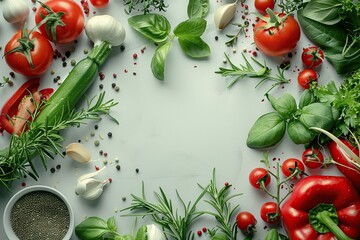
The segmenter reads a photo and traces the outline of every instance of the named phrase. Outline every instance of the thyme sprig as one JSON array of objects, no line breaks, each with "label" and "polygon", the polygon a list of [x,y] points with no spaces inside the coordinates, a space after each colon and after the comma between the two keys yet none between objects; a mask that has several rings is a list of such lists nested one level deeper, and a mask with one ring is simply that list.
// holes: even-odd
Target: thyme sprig
[{"label": "thyme sprig", "polygon": [[[54,156],[58,154],[63,157],[62,150],[62,142],[64,139],[59,132],[71,126],[79,127],[80,125],[85,124],[85,120],[96,120],[100,119],[101,115],[108,115],[113,121],[118,122],[109,114],[110,108],[118,104],[112,100],[104,102],[105,92],[102,92],[94,103],[95,97],[87,102],[87,109],[84,108],[79,111],[74,110],[70,112],[70,114],[57,119],[53,125],[43,124],[39,124],[34,121],[27,121],[26,125],[27,129],[19,136],[15,134],[11,136],[9,147],[0,150],[0,183],[10,190],[10,185],[12,181],[19,179],[26,175],[28,175],[35,179],[39,176],[33,162],[36,157],[39,157],[45,169],[47,169],[47,160],[54,159]],[[30,119],[36,119],[36,117],[40,112],[44,104],[35,104],[35,110]]]},{"label": "thyme sprig", "polygon": [[239,36],[243,33],[245,36],[246,38],[246,29],[249,25],[249,22],[245,20],[243,24],[239,23],[232,23],[232,25],[234,25],[238,27],[238,31],[234,34],[226,34],[227,37],[230,38],[225,44],[229,47],[230,47],[234,46],[237,42]]},{"label": "thyme sprig", "polygon": [[218,230],[226,236],[226,239],[236,240],[237,230],[237,225],[236,221],[233,221],[234,216],[239,206],[240,205],[231,206],[230,200],[238,196],[242,195],[242,193],[235,194],[230,196],[230,192],[232,185],[227,183],[223,187],[218,189],[216,181],[215,172],[214,168],[212,178],[209,185],[205,188],[200,185],[199,186],[210,196],[210,200],[206,200],[204,201],[213,207],[214,211],[203,211],[203,213],[208,214],[214,216],[217,221],[218,221],[217,230],[208,231],[212,237],[216,234]]},{"label": "thyme sprig", "polygon": [[131,210],[138,213],[128,214],[123,216],[151,216],[154,221],[161,226],[164,230],[164,234],[172,237],[177,240],[194,239],[195,235],[192,231],[189,230],[190,225],[199,217],[205,213],[201,212],[197,212],[196,207],[199,202],[206,193],[207,188],[205,188],[192,205],[190,201],[187,205],[185,203],[178,192],[179,191],[175,191],[178,197],[181,202],[183,209],[183,215],[180,214],[178,210],[173,208],[172,200],[168,198],[162,188],[159,188],[160,193],[154,192],[157,199],[159,203],[153,203],[148,201],[145,196],[144,188],[144,184],[142,184],[142,196],[140,197],[132,194],[132,201],[131,206],[121,211]]},{"label": "thyme sprig", "polygon": [[169,6],[164,3],[164,0],[124,0],[125,4],[126,7],[127,5],[127,10],[125,10],[129,15],[134,9],[135,11],[136,7],[141,5],[141,8],[138,10],[140,11],[144,14],[147,14],[154,10],[163,11],[165,12],[167,7]]},{"label": "thyme sprig", "polygon": [[237,81],[246,77],[253,78],[261,78],[260,82],[255,86],[257,87],[261,84],[267,80],[275,81],[271,88],[265,93],[265,95],[271,91],[275,87],[282,84],[291,82],[290,80],[285,78],[284,74],[284,70],[277,66],[277,74],[274,76],[270,74],[271,70],[266,64],[266,62],[261,63],[253,57],[250,58],[261,68],[256,71],[244,54],[242,53],[243,58],[245,62],[245,65],[242,64],[238,67],[232,62],[227,54],[225,54],[226,59],[229,64],[231,68],[218,67],[220,69],[214,73],[220,74],[224,77],[234,77],[227,85],[228,88],[231,88]]}]

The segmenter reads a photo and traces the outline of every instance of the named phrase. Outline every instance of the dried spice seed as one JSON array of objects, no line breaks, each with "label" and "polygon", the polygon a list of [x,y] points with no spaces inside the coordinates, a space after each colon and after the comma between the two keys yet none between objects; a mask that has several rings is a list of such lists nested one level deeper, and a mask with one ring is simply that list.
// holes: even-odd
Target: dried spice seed
[{"label": "dried spice seed", "polygon": [[121,166],[120,165],[116,165],[116,168],[119,172],[121,170]]},{"label": "dried spice seed", "polygon": [[108,134],[107,134],[110,139],[112,136],[112,132],[108,132]]},{"label": "dried spice seed", "polygon": [[50,171],[51,173],[55,173],[56,169],[55,171],[55,168],[51,168]]}]

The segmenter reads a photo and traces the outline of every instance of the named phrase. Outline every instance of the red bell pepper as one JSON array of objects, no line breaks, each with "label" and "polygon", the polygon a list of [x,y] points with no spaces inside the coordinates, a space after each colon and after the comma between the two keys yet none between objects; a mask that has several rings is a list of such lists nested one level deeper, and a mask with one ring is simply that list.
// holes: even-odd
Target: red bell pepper
[{"label": "red bell pepper", "polygon": [[284,226],[291,240],[337,240],[360,239],[360,198],[359,194],[347,178],[340,176],[309,176],[299,181],[294,187],[293,192],[283,205],[281,209],[281,213]]},{"label": "red bell pepper", "polygon": [[[336,142],[332,141],[328,143],[330,153],[334,161],[335,161],[339,164],[335,164],[339,170],[345,177],[349,179],[356,189],[360,192],[360,171],[353,166],[344,156],[341,152]],[[342,142],[358,156],[359,156],[359,150],[355,147],[350,144],[347,140],[343,139],[338,139]]]},{"label": "red bell pepper", "polygon": [[39,83],[40,79],[36,78],[37,79],[31,79],[25,82],[7,101],[3,106],[1,111],[0,118],[0,128],[2,132],[4,130],[11,134],[15,134],[20,135],[24,127],[26,122],[31,119],[31,114],[35,111],[34,99],[37,104],[43,99],[48,99],[53,90],[54,89],[48,88],[38,91]]}]

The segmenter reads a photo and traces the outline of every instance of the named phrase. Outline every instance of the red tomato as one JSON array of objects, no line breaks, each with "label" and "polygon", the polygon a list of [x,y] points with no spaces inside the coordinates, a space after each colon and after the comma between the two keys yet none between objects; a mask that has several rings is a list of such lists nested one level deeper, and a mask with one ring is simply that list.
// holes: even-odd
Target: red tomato
[{"label": "red tomato", "polygon": [[35,109],[34,101],[39,104],[42,99],[48,99],[53,90],[49,88],[38,91],[39,83],[39,78],[31,79],[25,82],[7,101],[4,105],[1,111],[0,119],[0,123],[1,129],[6,131],[11,134],[15,134],[20,135],[27,121],[31,119],[31,113],[33,113]]},{"label": "red tomato", "polygon": [[263,204],[260,210],[260,215],[263,221],[270,224],[275,224],[279,222],[280,220],[280,215],[278,215],[280,211],[279,211],[277,203],[273,202],[267,202]]},{"label": "red tomato", "polygon": [[258,9],[256,10],[262,14],[266,14],[266,9],[268,8],[273,9],[275,5],[275,1],[273,0],[255,0],[254,4],[256,9]]},{"label": "red tomato", "polygon": [[303,51],[301,57],[303,63],[306,68],[314,68],[320,66],[324,60],[324,54],[322,50],[318,47],[314,46],[310,46],[312,47],[303,48]]},{"label": "red tomato", "polygon": [[241,212],[237,215],[236,220],[237,227],[241,230],[246,234],[250,234],[254,233],[255,229],[255,224],[256,226],[257,221],[253,214],[249,212],[243,211],[245,212]]},{"label": "red tomato", "polygon": [[255,26],[254,31],[254,41],[257,47],[265,54],[271,56],[278,56],[286,54],[292,51],[296,46],[300,38],[300,27],[298,23],[293,16],[286,16],[282,13],[275,13],[271,11],[275,16],[278,22],[271,22],[269,14],[267,14],[263,17],[267,20],[265,21],[260,19]]},{"label": "red tomato", "polygon": [[106,7],[108,5],[109,1],[110,0],[90,0],[91,4],[95,7],[100,8]]},{"label": "red tomato", "polygon": [[267,170],[263,168],[256,168],[252,170],[249,175],[249,181],[251,185],[255,188],[260,189],[260,183],[263,182],[265,187],[268,186],[271,180],[270,174],[269,174],[268,170]]},{"label": "red tomato", "polygon": [[294,172],[298,172],[297,173],[292,179],[300,179],[304,173],[305,169],[305,167],[303,163],[299,160],[295,158],[289,158],[284,161],[281,167],[282,169],[283,174],[287,177],[291,176]]},{"label": "red tomato", "polygon": [[310,88],[310,84],[313,82],[318,80],[318,74],[312,69],[303,69],[298,75],[298,83],[303,89],[307,89]]},{"label": "red tomato", "polygon": [[[37,10],[35,14],[35,21],[37,25],[47,17],[45,16],[50,16],[58,20],[54,21],[52,18],[51,21],[47,21],[39,27],[40,32],[50,40],[56,43],[62,44],[69,43],[77,39],[82,32],[84,28],[85,20],[84,14],[81,8],[75,1],[71,0],[50,0],[41,5]],[[48,27],[49,31],[46,30]]]},{"label": "red tomato", "polygon": [[324,158],[322,152],[315,148],[306,148],[302,154],[302,160],[305,165],[309,168],[314,169],[319,168],[323,166]]},{"label": "red tomato", "polygon": [[[52,62],[53,58],[53,49],[51,45],[47,39],[43,35],[36,31],[32,31],[30,34],[28,30],[19,30],[9,41],[5,47],[5,60],[11,69],[16,72],[26,76],[38,76],[46,72],[50,66]],[[23,45],[19,42],[20,38]]]}]

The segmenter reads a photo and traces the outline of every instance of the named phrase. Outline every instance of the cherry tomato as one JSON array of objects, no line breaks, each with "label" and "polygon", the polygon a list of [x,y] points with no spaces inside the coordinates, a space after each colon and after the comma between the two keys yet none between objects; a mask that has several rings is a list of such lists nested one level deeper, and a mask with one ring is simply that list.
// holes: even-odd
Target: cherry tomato
[{"label": "cherry tomato", "polygon": [[237,215],[236,220],[237,227],[241,230],[246,234],[253,234],[255,230],[255,226],[257,222],[257,221],[253,214],[249,212],[245,211],[244,211],[242,212],[241,212]]},{"label": "cherry tomato", "polygon": [[[57,21],[47,21],[39,27],[40,32],[50,40],[56,43],[62,44],[69,43],[77,39],[82,32],[84,28],[85,20],[84,14],[81,8],[75,1],[71,0],[50,0],[44,3],[48,7],[40,6],[37,10],[35,14],[35,21],[37,25],[47,16],[49,15],[58,19]],[[46,31],[48,27],[50,31]]]},{"label": "cherry tomato", "polygon": [[310,88],[311,83],[318,80],[318,74],[312,69],[303,69],[298,75],[298,83],[303,89],[307,89]]},{"label": "cherry tomato", "polygon": [[289,158],[284,161],[281,167],[282,171],[286,178],[287,177],[291,176],[296,170],[297,174],[291,179],[300,179],[304,173],[305,169],[304,163],[295,158]]},{"label": "cherry tomato", "polygon": [[324,157],[322,153],[322,152],[315,148],[306,148],[302,154],[302,160],[305,165],[309,168],[313,169],[320,168],[322,165],[323,167]]},{"label": "cherry tomato", "polygon": [[[268,13],[263,17],[267,20],[260,19],[254,28],[254,41],[257,47],[265,54],[271,56],[279,56],[287,54],[293,50],[296,46],[300,38],[300,27],[298,23],[293,16],[286,16],[282,13],[273,13],[277,16],[278,22],[273,24],[272,21]],[[270,22],[271,26],[268,26]]]},{"label": "cherry tomato", "polygon": [[108,5],[109,1],[110,0],[90,0],[91,4],[95,7],[100,8],[106,7]]},{"label": "cherry tomato", "polygon": [[260,189],[260,183],[263,182],[265,187],[269,185],[271,180],[270,174],[269,174],[268,170],[267,170],[263,168],[256,168],[252,170],[249,175],[249,181],[251,185],[255,188]]},{"label": "cherry tomato", "polygon": [[[11,69],[16,72],[26,76],[37,76],[41,75],[47,71],[51,64],[53,60],[53,49],[47,38],[44,37],[40,32],[34,31],[30,32],[26,30],[21,30],[16,32],[6,45],[5,48],[5,60]],[[23,45],[19,43],[20,38],[22,43],[27,43]]]},{"label": "cherry tomato", "polygon": [[34,101],[39,104],[42,99],[48,99],[54,89],[49,88],[38,91],[39,83],[39,78],[31,79],[25,82],[5,103],[1,110],[0,123],[1,129],[6,131],[11,134],[15,134],[20,135],[27,121],[32,119],[30,113],[33,113],[35,109]]},{"label": "cherry tomato", "polygon": [[256,10],[262,14],[266,14],[266,9],[268,8],[273,9],[275,5],[275,1],[273,0],[255,0],[254,4],[256,9],[258,9]]},{"label": "cherry tomato", "polygon": [[277,203],[273,202],[265,202],[261,207],[260,211],[260,215],[263,221],[270,224],[275,224],[279,222],[280,220],[280,215],[276,215],[280,213]]},{"label": "cherry tomato", "polygon": [[301,57],[303,63],[306,68],[314,68],[319,66],[323,63],[324,59],[324,54],[322,50],[319,47],[313,46],[305,48],[303,48],[303,49]]}]

